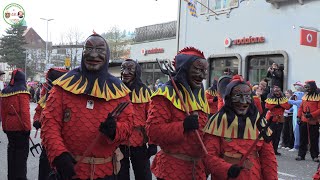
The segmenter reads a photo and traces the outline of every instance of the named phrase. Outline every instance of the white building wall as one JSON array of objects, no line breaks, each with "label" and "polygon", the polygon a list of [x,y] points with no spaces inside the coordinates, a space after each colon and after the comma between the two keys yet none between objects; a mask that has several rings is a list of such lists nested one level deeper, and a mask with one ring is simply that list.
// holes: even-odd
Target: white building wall
[{"label": "white building wall", "polygon": [[[290,85],[296,81],[303,81],[313,79],[320,83],[320,57],[319,34],[318,35],[318,47],[300,46],[300,26],[310,27],[320,31],[320,20],[319,16],[320,4],[320,0],[313,0],[305,1],[305,5],[301,5],[296,1],[292,1],[288,3],[281,4],[279,9],[277,9],[269,3],[263,0],[246,0],[239,3],[239,7],[232,10],[229,18],[224,14],[219,15],[217,20],[211,15],[208,21],[206,17],[198,14],[198,18],[193,17],[189,14],[186,3],[181,1],[180,21],[179,38],[179,49],[188,46],[194,46],[205,52],[206,57],[217,54],[224,54],[239,53],[243,60],[242,65],[242,73],[246,70],[244,58],[251,52],[273,51],[282,50],[286,51],[289,57],[288,64],[288,84]],[[266,39],[265,43],[259,44],[226,47],[224,45],[224,41],[227,36],[232,39],[236,39],[250,36],[264,36]],[[197,9],[200,9],[200,5],[198,2]]]},{"label": "white building wall", "polygon": [[[177,47],[176,49],[177,42],[175,38],[171,39],[166,39],[157,41],[153,41],[140,43],[136,43],[131,46],[130,58],[136,60],[138,60],[138,62],[155,62],[156,60],[155,61],[156,58],[161,59],[166,59],[173,60],[173,59],[177,52]],[[147,50],[154,49],[157,48],[161,48],[165,49],[163,53],[149,54],[144,55],[141,53],[142,49]]]}]

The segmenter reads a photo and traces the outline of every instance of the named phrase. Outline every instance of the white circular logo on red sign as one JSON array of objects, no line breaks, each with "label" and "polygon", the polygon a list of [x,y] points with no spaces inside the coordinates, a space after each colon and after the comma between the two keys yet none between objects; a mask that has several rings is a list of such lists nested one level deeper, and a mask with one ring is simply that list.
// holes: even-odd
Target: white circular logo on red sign
[{"label": "white circular logo on red sign", "polygon": [[310,34],[309,33],[306,37],[308,43],[311,43],[313,39],[312,35]]},{"label": "white circular logo on red sign", "polygon": [[230,47],[232,42],[233,41],[229,38],[226,38],[224,41],[224,46],[226,47]]}]

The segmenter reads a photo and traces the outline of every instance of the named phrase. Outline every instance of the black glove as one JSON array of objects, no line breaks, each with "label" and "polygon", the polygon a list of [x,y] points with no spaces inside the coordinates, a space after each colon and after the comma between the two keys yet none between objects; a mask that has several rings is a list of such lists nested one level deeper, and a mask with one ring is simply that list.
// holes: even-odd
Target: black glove
[{"label": "black glove", "polygon": [[239,176],[240,172],[240,171],[244,168],[236,164],[233,164],[229,169],[227,174],[228,176],[228,178],[237,178]]},{"label": "black glove", "polygon": [[37,128],[35,129],[37,130],[41,128],[41,124],[38,120],[33,122],[33,127]]},{"label": "black glove", "polygon": [[157,153],[157,145],[151,144],[148,145],[147,153],[149,158]]},{"label": "black glove", "polygon": [[218,97],[216,96],[214,96],[213,101],[214,102],[218,101]]},{"label": "black glove", "polygon": [[304,117],[305,116],[307,118],[311,118],[314,117],[310,114],[312,113],[305,113]]},{"label": "black glove", "polygon": [[183,125],[185,133],[186,132],[198,129],[199,128],[198,115],[190,115],[188,116],[184,119]]},{"label": "black glove", "polygon": [[72,176],[76,175],[74,168],[74,166],[76,162],[74,158],[67,152],[65,152],[63,153],[54,159],[53,164],[56,168],[58,173],[62,180],[68,180],[72,179]]},{"label": "black glove", "polygon": [[108,117],[105,121],[100,124],[99,131],[110,138],[112,140],[116,139],[115,138],[116,132],[116,122],[114,118],[112,117]]},{"label": "black glove", "polygon": [[275,104],[275,108],[281,108],[281,105],[277,104],[276,106]]}]

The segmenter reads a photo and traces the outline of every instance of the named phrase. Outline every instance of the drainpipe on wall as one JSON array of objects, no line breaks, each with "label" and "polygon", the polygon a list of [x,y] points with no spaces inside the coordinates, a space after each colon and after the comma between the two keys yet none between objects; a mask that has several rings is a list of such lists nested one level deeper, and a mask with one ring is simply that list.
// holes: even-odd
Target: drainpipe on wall
[{"label": "drainpipe on wall", "polygon": [[183,0],[178,0],[178,12],[177,27],[176,35],[177,43],[177,51],[176,51],[178,54],[180,47],[179,49],[180,34],[180,25],[181,11],[181,1]]}]

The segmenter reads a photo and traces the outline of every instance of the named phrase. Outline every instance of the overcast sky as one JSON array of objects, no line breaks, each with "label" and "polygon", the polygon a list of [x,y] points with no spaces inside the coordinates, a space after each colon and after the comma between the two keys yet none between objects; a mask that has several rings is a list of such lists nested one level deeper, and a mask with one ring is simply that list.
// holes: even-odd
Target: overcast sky
[{"label": "overcast sky", "polygon": [[[46,41],[46,21],[40,19],[40,18],[53,19],[55,20],[49,22],[49,41],[53,41],[54,44],[59,43],[61,35],[71,29],[77,28],[82,33],[84,38],[85,38],[91,34],[93,29],[100,34],[107,31],[113,26],[117,26],[121,29],[124,29],[134,31],[134,28],[144,26],[177,20],[178,10],[178,0],[97,0],[87,0],[83,1],[75,0],[18,0],[14,1],[6,0],[1,0],[0,3],[1,13],[3,13],[4,8],[11,3],[16,3],[22,6],[25,11],[25,18],[28,27],[32,27]],[[0,35],[4,34],[5,30],[9,25],[4,21],[3,14],[1,14],[0,23]]]}]

